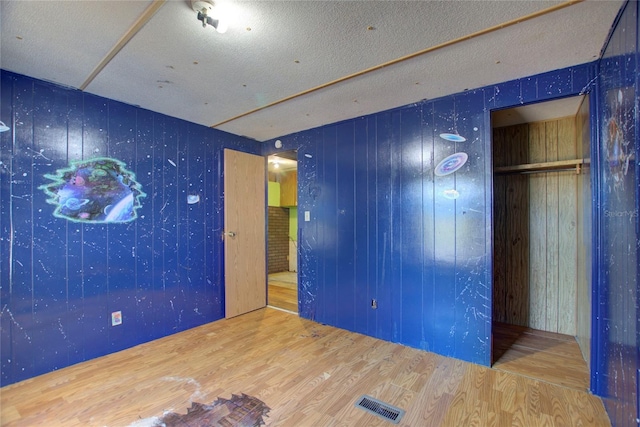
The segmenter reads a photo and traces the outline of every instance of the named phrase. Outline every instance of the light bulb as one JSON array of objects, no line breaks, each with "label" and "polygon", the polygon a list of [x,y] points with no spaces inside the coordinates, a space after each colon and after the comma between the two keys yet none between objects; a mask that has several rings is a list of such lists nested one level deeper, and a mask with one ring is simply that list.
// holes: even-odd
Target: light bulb
[{"label": "light bulb", "polygon": [[216,29],[217,32],[222,34],[226,32],[228,29],[228,25],[226,20],[219,20]]},{"label": "light bulb", "polygon": [[276,168],[276,169],[280,167],[280,163],[276,161],[273,163],[274,168]]}]

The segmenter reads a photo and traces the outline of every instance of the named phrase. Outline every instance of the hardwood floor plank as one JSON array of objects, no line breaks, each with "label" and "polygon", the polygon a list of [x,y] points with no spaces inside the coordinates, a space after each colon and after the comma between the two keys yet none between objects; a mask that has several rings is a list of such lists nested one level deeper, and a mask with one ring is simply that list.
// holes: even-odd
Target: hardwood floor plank
[{"label": "hardwood floor plank", "polygon": [[517,348],[512,348],[507,354],[494,364],[494,368],[519,374],[564,386],[586,391],[588,387],[588,380],[582,367],[573,365],[571,359],[564,364],[557,364],[560,358],[556,356],[530,350],[521,350]]},{"label": "hardwood floor plank", "polygon": [[295,313],[298,312],[297,289],[293,289],[276,285],[269,281],[268,290],[268,305],[291,311]]},{"label": "hardwood floor plank", "polygon": [[435,369],[437,359],[434,357],[430,357],[430,353],[417,353],[412,359],[405,360],[400,367],[401,371],[392,378],[393,385],[394,384],[412,391],[416,392],[422,389]]},{"label": "hardwood floor plank", "polygon": [[558,340],[549,339],[542,337],[535,337],[524,333],[511,347],[516,347],[525,351],[530,350],[547,353],[573,359],[582,359],[582,355],[576,342],[569,342]]},{"label": "hardwood floor plank", "polygon": [[600,399],[588,393],[390,343],[312,322],[288,313],[268,308],[230,319],[222,320],[57,371],[0,389],[0,425],[5,426],[128,426],[157,419],[167,412],[185,414],[193,401],[209,405],[217,399],[245,393],[263,401],[270,409],[264,420],[267,426],[384,426],[390,423],[353,406],[357,398],[365,393],[407,411],[400,426],[498,426],[527,425],[608,426],[608,419]]},{"label": "hardwood floor plank", "polygon": [[452,382],[460,380],[454,376],[456,364],[454,359],[450,359],[435,355],[437,362],[436,368],[423,388],[429,390],[429,393],[423,394],[419,394],[417,399],[409,409],[405,416],[407,425],[441,425],[454,397],[448,392],[453,386]]},{"label": "hardwood floor plank", "polygon": [[290,311],[296,313],[298,312],[298,294],[297,273],[293,272],[282,272],[278,273],[273,273],[268,275],[268,293],[267,295],[268,299],[267,304],[270,306]]},{"label": "hardwood floor plank", "polygon": [[499,358],[493,364],[493,368],[545,381],[550,383],[583,391],[588,390],[589,382],[589,373],[578,344],[575,338],[571,336],[500,323],[495,323],[493,327],[494,353]]}]

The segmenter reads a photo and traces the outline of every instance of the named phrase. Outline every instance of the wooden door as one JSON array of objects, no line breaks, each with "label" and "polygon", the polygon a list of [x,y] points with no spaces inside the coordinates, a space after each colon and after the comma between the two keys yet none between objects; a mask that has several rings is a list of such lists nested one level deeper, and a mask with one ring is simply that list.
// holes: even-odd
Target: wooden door
[{"label": "wooden door", "polygon": [[260,156],[224,149],[224,219],[225,227],[224,238],[225,260],[225,318],[231,318],[266,306],[266,260],[265,211],[266,207],[265,194],[265,159]]}]

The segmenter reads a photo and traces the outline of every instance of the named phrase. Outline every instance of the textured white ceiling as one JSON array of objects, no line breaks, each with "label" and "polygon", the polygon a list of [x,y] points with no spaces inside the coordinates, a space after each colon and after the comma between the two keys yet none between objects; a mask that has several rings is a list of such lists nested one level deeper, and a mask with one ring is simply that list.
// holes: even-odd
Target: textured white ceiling
[{"label": "textured white ceiling", "polygon": [[[210,27],[202,28],[187,0],[167,1],[88,85],[85,91],[209,126],[370,68],[557,5],[557,1],[305,1],[217,1],[231,11],[230,29],[221,35]],[[583,2],[338,83],[217,126],[221,130],[263,141],[290,133],[431,98],[595,60],[623,0]],[[1,1],[1,68],[73,87],[79,87],[152,2],[148,1]]]},{"label": "textured white ceiling", "polygon": [[282,173],[298,169],[297,168],[297,161],[275,155],[269,155],[268,158],[268,171],[275,173]]},{"label": "textured white ceiling", "polygon": [[93,69],[148,6],[146,1],[116,2],[100,1],[8,1],[2,0],[0,4],[1,26],[1,45],[0,66],[4,69],[78,88],[89,75]]}]

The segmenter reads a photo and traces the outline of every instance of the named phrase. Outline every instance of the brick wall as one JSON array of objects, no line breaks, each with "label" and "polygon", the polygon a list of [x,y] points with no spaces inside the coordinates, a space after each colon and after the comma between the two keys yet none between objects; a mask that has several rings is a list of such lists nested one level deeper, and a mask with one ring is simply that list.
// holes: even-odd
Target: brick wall
[{"label": "brick wall", "polygon": [[269,206],[268,211],[268,273],[275,273],[289,270],[288,253],[289,255],[289,209],[285,208]]}]

